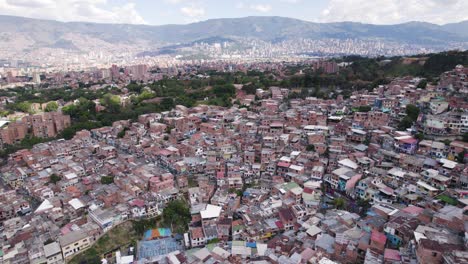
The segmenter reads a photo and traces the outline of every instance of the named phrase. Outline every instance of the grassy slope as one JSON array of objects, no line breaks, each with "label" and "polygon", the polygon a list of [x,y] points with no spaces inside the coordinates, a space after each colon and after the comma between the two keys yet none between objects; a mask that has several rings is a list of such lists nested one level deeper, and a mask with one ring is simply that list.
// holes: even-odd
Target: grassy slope
[{"label": "grassy slope", "polygon": [[90,263],[88,264],[100,263],[100,259],[102,259],[103,255],[111,251],[113,251],[119,248],[127,247],[131,244],[136,244],[135,241],[142,238],[134,231],[133,225],[131,221],[128,221],[121,224],[114,228],[98,239],[98,241],[87,250],[75,256],[69,263],[73,264]]}]

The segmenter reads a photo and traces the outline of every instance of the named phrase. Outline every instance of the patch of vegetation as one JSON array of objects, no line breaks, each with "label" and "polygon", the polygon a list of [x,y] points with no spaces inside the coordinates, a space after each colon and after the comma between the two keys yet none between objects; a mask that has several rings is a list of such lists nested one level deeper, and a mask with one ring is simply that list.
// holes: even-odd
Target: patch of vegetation
[{"label": "patch of vegetation", "polygon": [[423,67],[422,76],[438,76],[442,73],[454,69],[456,65],[468,65],[468,51],[449,51],[433,54],[429,54],[427,59]]},{"label": "patch of vegetation", "polygon": [[188,179],[188,187],[190,188],[194,187],[198,187],[198,182],[193,176],[189,176]]},{"label": "patch of vegetation", "polygon": [[417,138],[419,142],[420,141],[424,140],[425,136],[424,137],[424,133],[420,132],[416,134],[415,136],[416,140]]},{"label": "patch of vegetation", "polygon": [[407,104],[409,105],[406,105],[406,115],[400,122],[398,126],[398,129],[401,130],[405,130],[408,128],[410,128],[417,119],[419,115],[420,109],[416,106],[411,104]]},{"label": "patch of vegetation", "polygon": [[363,105],[365,106],[360,106],[356,108],[357,112],[367,112],[371,111],[372,107],[371,106]]},{"label": "patch of vegetation", "polygon": [[447,195],[444,194],[437,197],[437,198],[447,204],[455,206],[458,204],[458,201],[455,199]]},{"label": "patch of vegetation", "polygon": [[53,101],[51,102],[49,102],[46,106],[44,110],[46,112],[52,112],[57,111],[59,106],[58,106],[57,102]]},{"label": "patch of vegetation", "polygon": [[138,236],[143,236],[144,232],[150,229],[153,229],[158,227],[161,219],[161,217],[155,217],[157,218],[145,219],[144,219],[136,221],[132,221],[133,227],[133,228]]},{"label": "patch of vegetation", "polygon": [[134,227],[134,223],[140,221],[127,221],[115,227],[109,231],[96,241],[90,248],[83,252],[75,256],[70,260],[69,264],[93,264],[100,263],[104,255],[119,249],[125,250],[130,246],[136,246],[136,241],[140,240],[142,234],[137,233]]},{"label": "patch of vegetation", "polygon": [[306,150],[307,151],[313,151],[311,152],[315,151],[315,146],[311,144],[309,145],[307,145]]},{"label": "patch of vegetation", "polygon": [[346,208],[347,205],[345,199],[340,197],[339,197],[334,200],[334,205],[336,209],[341,209],[339,210]]},{"label": "patch of vegetation", "polygon": [[242,88],[243,91],[248,94],[255,94],[257,89],[257,86],[255,84],[251,83],[244,85]]},{"label": "patch of vegetation", "polygon": [[467,154],[466,150],[465,150],[461,151],[461,152],[457,154],[456,159],[459,162],[463,164],[464,162],[465,164],[465,155]]},{"label": "patch of vegetation", "polygon": [[371,207],[372,206],[368,200],[359,199],[357,200],[357,204],[360,208],[361,207],[360,215],[363,217],[367,214],[368,211]]},{"label": "patch of vegetation", "polygon": [[129,128],[128,127],[124,127],[117,135],[118,138],[122,138],[125,136],[126,130],[127,132]]},{"label": "patch of vegetation", "polygon": [[50,177],[50,183],[51,183],[55,184],[61,180],[61,177],[55,174],[51,174]]},{"label": "patch of vegetation", "polygon": [[465,132],[462,136],[462,141],[464,142],[468,142],[468,132]]},{"label": "patch of vegetation", "polygon": [[9,154],[10,154],[22,149],[30,149],[35,145],[41,143],[47,142],[53,139],[54,138],[40,138],[27,135],[19,144],[13,145],[4,145],[4,147],[0,152],[0,158],[7,158]]},{"label": "patch of vegetation", "polygon": [[17,111],[32,114],[36,113],[35,112],[32,108],[32,103],[28,101],[20,101],[17,103],[13,103],[6,105],[6,109],[13,111]]},{"label": "patch of vegetation", "polygon": [[162,225],[166,227],[170,228],[176,233],[185,233],[188,229],[188,223],[190,222],[191,218],[190,214],[190,210],[186,202],[182,200],[175,200],[170,202],[169,202],[163,210],[162,217]]},{"label": "patch of vegetation", "polygon": [[101,184],[106,184],[106,185],[114,183],[114,177],[112,176],[105,176],[101,177],[101,181],[100,179]]},{"label": "patch of vegetation", "polygon": [[102,127],[102,122],[85,121],[86,122],[82,122],[76,123],[67,128],[62,131],[59,137],[63,138],[68,140],[69,139],[73,138],[78,131],[85,130],[83,129],[89,130],[97,128]]},{"label": "patch of vegetation", "polygon": [[217,238],[215,238],[210,240],[206,243],[209,244],[216,244],[220,242],[221,241]]},{"label": "patch of vegetation", "polygon": [[417,88],[425,89],[427,85],[427,80],[424,79],[422,80],[418,83]]},{"label": "patch of vegetation", "polygon": [[449,146],[451,144],[451,140],[447,139],[445,139],[441,141],[447,146]]}]

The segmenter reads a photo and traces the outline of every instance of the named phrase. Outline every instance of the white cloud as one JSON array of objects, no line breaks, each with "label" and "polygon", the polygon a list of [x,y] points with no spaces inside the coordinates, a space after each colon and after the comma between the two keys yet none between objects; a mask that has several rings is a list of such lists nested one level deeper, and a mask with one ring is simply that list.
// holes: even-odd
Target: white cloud
[{"label": "white cloud", "polygon": [[165,0],[165,2],[172,4],[178,4],[183,2],[185,0]]},{"label": "white cloud", "polygon": [[280,0],[280,2],[288,3],[292,3],[293,4],[301,2],[303,0]]},{"label": "white cloud", "polygon": [[264,4],[257,4],[255,5],[250,5],[250,9],[260,12],[264,13],[269,12],[272,10],[272,6],[267,4],[263,5]]},{"label": "white cloud", "polygon": [[108,0],[62,0],[58,1],[50,0],[0,0],[0,14],[7,15],[23,16],[27,17],[57,20],[62,21],[77,21],[92,22],[115,23],[143,24],[147,23],[138,12],[135,7],[135,3],[130,2],[120,6],[108,7]]},{"label": "white cloud", "polygon": [[7,3],[14,6],[34,7],[49,7],[54,4],[54,2],[50,0],[6,0]]},{"label": "white cloud", "polygon": [[468,19],[468,1],[464,0],[407,0],[403,1],[387,0],[372,1],[364,0],[330,0],[326,8],[322,11],[319,19],[321,22],[352,21],[377,24],[394,24],[412,21],[423,21],[441,24],[453,22],[457,22]]},{"label": "white cloud", "polygon": [[205,15],[205,11],[204,8],[200,7],[198,7],[191,5],[193,6],[186,6],[181,8],[180,10],[183,14],[192,18],[200,17]]}]

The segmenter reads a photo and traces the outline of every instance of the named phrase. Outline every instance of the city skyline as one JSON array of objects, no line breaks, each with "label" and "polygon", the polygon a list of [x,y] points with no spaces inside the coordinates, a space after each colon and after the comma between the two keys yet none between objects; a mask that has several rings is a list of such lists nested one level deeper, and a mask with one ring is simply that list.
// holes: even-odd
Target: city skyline
[{"label": "city skyline", "polygon": [[160,0],[156,1],[138,0],[133,1],[113,0],[70,0],[62,1],[46,0],[22,1],[0,0],[0,15],[9,15],[69,22],[95,22],[156,25],[175,24],[185,24],[217,18],[236,18],[250,16],[276,16],[289,17],[314,22],[333,22],[348,21],[375,24],[397,24],[412,21],[418,21],[442,24],[468,20],[468,14],[462,10],[468,10],[468,2],[458,0],[442,1],[438,0],[424,1],[419,0],[401,1],[386,1],[372,2],[361,0],[320,0],[316,1],[292,0],[281,0],[265,1],[261,0],[247,1],[238,0],[234,1],[193,0]]}]

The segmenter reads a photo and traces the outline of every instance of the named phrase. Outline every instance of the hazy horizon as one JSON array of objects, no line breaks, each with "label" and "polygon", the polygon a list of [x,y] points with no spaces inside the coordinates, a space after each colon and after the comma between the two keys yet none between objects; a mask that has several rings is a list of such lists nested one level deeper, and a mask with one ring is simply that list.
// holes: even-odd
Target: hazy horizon
[{"label": "hazy horizon", "polygon": [[319,0],[315,1],[297,0],[274,0],[270,1],[260,0],[245,1],[241,0],[218,1],[214,0],[158,0],[154,1],[144,0],[125,1],[121,0],[63,0],[59,1],[49,0],[0,0],[0,15],[8,15],[39,19],[54,20],[62,22],[88,22],[118,24],[136,24],[153,25],[186,24],[212,19],[233,18],[242,18],[250,16],[277,16],[298,19],[306,21],[323,23],[334,22],[357,22],[367,24],[388,25],[399,24],[413,21],[426,22],[440,25],[468,20],[468,1],[458,0],[432,0],[384,1],[372,2],[364,0]]},{"label": "hazy horizon", "polygon": [[277,17],[281,18],[298,20],[306,22],[322,24],[333,23],[353,23],[373,25],[387,26],[397,25],[415,22],[416,23],[427,23],[436,25],[440,25],[455,24],[463,22],[468,21],[468,19],[440,24],[435,23],[427,21],[410,20],[404,22],[384,24],[378,24],[366,22],[353,21],[347,20],[340,21],[322,22],[311,21],[305,20],[298,18],[276,15],[257,15],[234,17],[217,17],[209,18],[202,20],[183,23],[155,24],[136,24],[120,22],[93,22],[76,20],[72,21],[62,21],[57,19],[39,18],[16,15],[0,14],[0,16],[6,16],[22,18],[39,20],[52,21],[62,23],[83,23],[102,24],[125,25],[131,25],[154,26],[182,25],[187,25],[209,21],[213,20],[234,19],[243,19],[253,17],[264,18],[268,18]]}]

